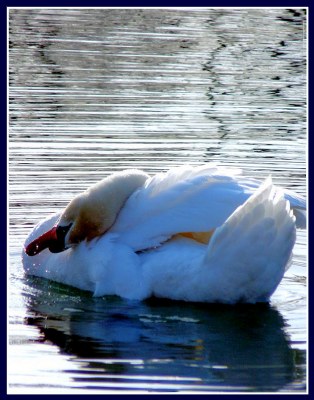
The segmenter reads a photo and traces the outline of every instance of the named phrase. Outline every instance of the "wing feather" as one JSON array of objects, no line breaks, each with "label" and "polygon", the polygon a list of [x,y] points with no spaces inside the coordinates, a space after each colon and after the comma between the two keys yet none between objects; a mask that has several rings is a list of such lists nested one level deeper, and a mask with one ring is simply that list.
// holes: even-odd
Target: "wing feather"
[{"label": "wing feather", "polygon": [[224,169],[212,165],[208,167],[190,167],[186,166],[170,170],[166,173],[158,174],[146,182],[145,186],[131,196],[120,213],[111,231],[119,234],[122,241],[131,246],[135,251],[141,250],[159,245],[173,235],[182,232],[197,232],[210,230],[219,226],[230,216],[232,212],[248,198],[259,185],[258,181],[246,178],[242,179],[238,176],[239,170]]}]

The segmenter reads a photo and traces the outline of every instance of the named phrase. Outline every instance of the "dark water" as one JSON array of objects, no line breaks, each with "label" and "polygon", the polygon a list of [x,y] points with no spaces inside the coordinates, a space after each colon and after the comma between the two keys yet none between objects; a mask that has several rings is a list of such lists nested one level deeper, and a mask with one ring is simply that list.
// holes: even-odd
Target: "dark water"
[{"label": "dark water", "polygon": [[194,165],[210,161],[243,168],[246,174],[264,178],[270,174],[275,182],[306,196],[306,11],[301,9],[99,9],[95,10],[63,9],[11,9],[9,13],[10,122],[9,135],[10,263],[8,389],[10,393],[89,393],[114,391],[303,392],[307,389],[307,233],[299,230],[292,265],[272,298],[270,305],[229,307],[161,301],[131,302],[114,297],[93,298],[89,294],[44,280],[24,277],[20,256],[23,242],[32,226],[47,215],[65,206],[73,196],[109,173],[126,168],[142,168],[151,174],[186,162]]}]

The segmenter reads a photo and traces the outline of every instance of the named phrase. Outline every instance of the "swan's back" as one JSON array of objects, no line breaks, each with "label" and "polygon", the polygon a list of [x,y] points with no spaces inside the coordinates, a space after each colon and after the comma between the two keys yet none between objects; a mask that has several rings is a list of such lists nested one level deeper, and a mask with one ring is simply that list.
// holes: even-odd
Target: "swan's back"
[{"label": "swan's back", "polygon": [[223,225],[216,230],[207,246],[185,239],[175,239],[162,246],[159,251],[159,265],[153,253],[147,255],[145,267],[152,283],[152,295],[181,300],[231,303],[242,302],[252,303],[268,301],[270,297],[280,282],[289,263],[296,235],[295,218],[288,203],[284,198],[282,192],[278,192],[269,179],[264,183],[262,187],[231,215]]},{"label": "swan's back", "polygon": [[242,205],[256,190],[260,185],[260,181],[240,175],[240,170],[211,166],[194,167],[186,166],[172,169],[165,173],[158,174],[146,181],[145,185],[131,196],[120,213],[111,231],[119,234],[122,242],[128,244],[136,251],[158,246],[177,233],[186,232],[199,232],[210,231],[222,225],[238,206]]}]

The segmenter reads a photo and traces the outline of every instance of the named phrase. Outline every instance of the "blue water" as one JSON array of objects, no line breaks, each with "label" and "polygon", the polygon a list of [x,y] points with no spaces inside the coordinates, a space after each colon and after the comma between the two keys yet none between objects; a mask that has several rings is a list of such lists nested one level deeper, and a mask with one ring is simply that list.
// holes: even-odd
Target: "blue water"
[{"label": "blue water", "polygon": [[195,165],[210,162],[243,168],[245,173],[262,179],[271,174],[274,182],[306,196],[306,74],[307,26],[306,11],[299,9],[189,9],[104,9],[98,10],[60,9],[11,9],[9,37],[10,96],[9,155],[9,197],[10,203],[8,392],[13,393],[49,393],[168,392],[305,392],[307,380],[307,231],[298,231],[292,265],[267,306],[228,306],[180,303],[154,299],[144,302],[133,302],[115,297],[93,298],[90,294],[45,280],[24,276],[20,257],[24,240],[33,225],[51,213],[63,208],[73,196],[112,172],[128,168],[140,168],[151,174],[184,163]]}]

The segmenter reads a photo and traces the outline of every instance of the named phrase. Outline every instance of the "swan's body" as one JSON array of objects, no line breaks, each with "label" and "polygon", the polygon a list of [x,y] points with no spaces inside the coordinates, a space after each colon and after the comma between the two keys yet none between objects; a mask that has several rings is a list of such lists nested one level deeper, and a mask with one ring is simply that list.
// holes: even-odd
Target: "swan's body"
[{"label": "swan's body", "polygon": [[[299,195],[273,187],[270,178],[262,186],[258,181],[243,176],[237,172],[209,165],[201,167],[180,167],[150,178],[141,171],[128,171],[111,176],[74,199],[62,213],[53,216],[40,223],[31,233],[25,244],[27,254],[23,252],[23,262],[26,273],[47,278],[93,292],[97,296],[113,294],[128,298],[143,299],[154,295],[179,300],[234,303],[240,301],[250,302],[267,301],[280,282],[289,263],[295,240],[296,225],[305,227],[305,202]],[[56,232],[59,228],[63,229],[60,239]],[[59,253],[51,253],[46,247]]]}]

